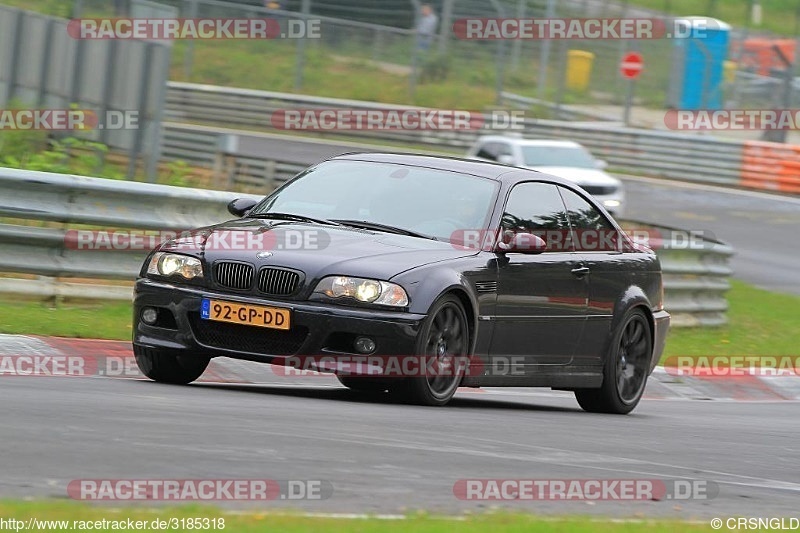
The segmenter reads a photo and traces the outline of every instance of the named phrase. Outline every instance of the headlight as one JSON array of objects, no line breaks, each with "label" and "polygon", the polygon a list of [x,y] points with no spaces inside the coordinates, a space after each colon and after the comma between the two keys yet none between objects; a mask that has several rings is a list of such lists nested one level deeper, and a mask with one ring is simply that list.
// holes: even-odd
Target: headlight
[{"label": "headlight", "polygon": [[192,279],[196,277],[203,277],[203,271],[201,262],[196,258],[185,255],[161,252],[157,252],[152,258],[148,266],[147,273],[155,275],[168,276],[179,275],[186,279]]},{"label": "headlight", "polygon": [[368,279],[342,276],[329,276],[320,281],[314,292],[326,295],[331,298],[351,298],[360,302],[391,306],[402,307],[408,305],[408,297],[404,289],[398,285],[393,283]]}]

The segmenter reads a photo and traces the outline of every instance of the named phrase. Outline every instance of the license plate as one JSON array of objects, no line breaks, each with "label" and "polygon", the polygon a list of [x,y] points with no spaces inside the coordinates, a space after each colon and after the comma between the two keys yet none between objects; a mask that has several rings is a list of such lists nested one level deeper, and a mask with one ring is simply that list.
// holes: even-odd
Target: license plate
[{"label": "license plate", "polygon": [[281,308],[243,304],[204,298],[201,304],[201,315],[202,319],[284,330],[290,330],[290,310]]}]

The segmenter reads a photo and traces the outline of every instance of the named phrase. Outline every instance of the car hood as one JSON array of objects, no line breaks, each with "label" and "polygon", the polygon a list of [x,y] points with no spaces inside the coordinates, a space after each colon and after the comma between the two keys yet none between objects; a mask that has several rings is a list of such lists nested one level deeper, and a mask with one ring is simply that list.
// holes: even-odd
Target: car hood
[{"label": "car hood", "polygon": [[258,219],[241,219],[199,229],[186,236],[165,243],[160,249],[180,251],[201,257],[208,265],[220,260],[244,261],[258,266],[280,266],[304,271],[307,280],[338,274],[387,280],[396,275],[418,266],[477,254],[476,250],[464,250],[449,243],[401,235],[354,228]]},{"label": "car hood", "polygon": [[527,167],[538,171],[556,176],[573,182],[579,185],[606,186],[609,185],[619,185],[620,181],[614,177],[610,176],[601,170],[593,169],[570,167],[538,166]]}]

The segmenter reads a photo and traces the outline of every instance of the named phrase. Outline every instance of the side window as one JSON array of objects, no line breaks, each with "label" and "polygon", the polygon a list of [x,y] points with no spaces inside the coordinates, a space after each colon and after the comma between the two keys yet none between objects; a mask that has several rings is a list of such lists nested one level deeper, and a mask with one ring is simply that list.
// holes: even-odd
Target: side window
[{"label": "side window", "polygon": [[476,158],[477,157],[493,161],[497,161],[498,154],[499,148],[499,143],[493,142],[487,142],[482,144],[476,154]]},{"label": "side window", "polygon": [[546,183],[520,183],[513,188],[507,201],[501,220],[501,226],[504,231],[533,233],[544,239],[547,244],[547,251],[566,251],[570,249],[568,240],[569,224],[562,199],[555,185]]},{"label": "side window", "polygon": [[615,251],[625,243],[614,227],[600,211],[584,198],[570,189],[559,187],[562,196],[567,209],[567,213],[572,230],[572,240],[576,251]]},{"label": "side window", "polygon": [[513,155],[512,152],[511,147],[508,143],[502,142],[501,143],[497,143],[498,151],[497,149],[498,155]]}]

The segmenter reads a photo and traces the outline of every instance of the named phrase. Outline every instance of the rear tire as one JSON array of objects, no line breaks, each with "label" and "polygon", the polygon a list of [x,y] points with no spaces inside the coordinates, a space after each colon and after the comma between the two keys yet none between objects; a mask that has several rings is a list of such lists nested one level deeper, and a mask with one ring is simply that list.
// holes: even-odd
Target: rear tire
[{"label": "rear tire", "polygon": [[415,353],[436,360],[438,364],[451,366],[452,371],[446,369],[435,376],[413,377],[403,379],[391,390],[404,402],[432,406],[442,406],[449,402],[459,386],[465,370],[465,362],[470,350],[469,330],[466,313],[460,300],[451,293],[443,296],[434,303],[418,335]]},{"label": "rear tire", "polygon": [[649,373],[652,354],[652,334],[647,318],[641,309],[632,309],[626,313],[612,339],[604,365],[602,387],[597,389],[577,389],[574,394],[580,406],[587,412],[617,414],[628,414],[638,405],[644,390]]},{"label": "rear tire", "polygon": [[174,384],[187,384],[193,382],[203,374],[210,361],[207,357],[187,355],[183,352],[175,350],[161,350],[134,345],[134,353],[137,364],[141,372],[147,377],[156,382]]}]

